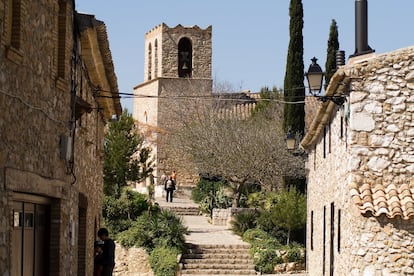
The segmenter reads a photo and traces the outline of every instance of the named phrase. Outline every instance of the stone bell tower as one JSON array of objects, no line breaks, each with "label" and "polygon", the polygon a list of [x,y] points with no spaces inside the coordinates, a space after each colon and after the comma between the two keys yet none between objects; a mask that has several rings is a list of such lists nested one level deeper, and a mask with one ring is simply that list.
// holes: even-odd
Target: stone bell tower
[{"label": "stone bell tower", "polygon": [[177,181],[178,187],[187,187],[195,184],[196,172],[182,160],[183,156],[178,156],[171,151],[169,140],[176,130],[183,126],[183,122],[192,116],[197,108],[193,105],[197,101],[207,105],[207,101],[201,101],[201,99],[208,99],[212,94],[212,26],[202,29],[197,26],[185,27],[181,25],[171,28],[162,23],[145,34],[145,49],[144,82],[134,87],[134,105],[133,116],[143,130],[146,140],[153,148],[153,153],[156,163],[156,175],[158,179],[163,173],[168,174],[175,170],[177,174]]}]

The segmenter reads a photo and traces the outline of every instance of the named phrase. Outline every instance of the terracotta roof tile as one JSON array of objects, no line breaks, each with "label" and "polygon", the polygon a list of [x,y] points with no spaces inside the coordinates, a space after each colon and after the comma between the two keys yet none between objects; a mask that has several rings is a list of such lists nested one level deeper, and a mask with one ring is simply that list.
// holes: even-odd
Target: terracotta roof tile
[{"label": "terracotta roof tile", "polygon": [[353,201],[359,208],[362,214],[370,212],[373,216],[379,216],[383,214],[390,218],[393,218],[399,216],[404,219],[408,219],[414,215],[414,189],[412,188],[412,184],[402,183],[398,185],[391,183],[386,186],[377,183],[375,186],[365,183],[359,186],[354,182],[350,187],[350,195]]}]

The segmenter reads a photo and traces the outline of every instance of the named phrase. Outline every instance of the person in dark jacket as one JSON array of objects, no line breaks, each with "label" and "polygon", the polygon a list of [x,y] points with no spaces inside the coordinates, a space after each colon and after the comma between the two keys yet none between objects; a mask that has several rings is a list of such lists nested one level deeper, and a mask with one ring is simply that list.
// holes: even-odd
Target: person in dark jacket
[{"label": "person in dark jacket", "polygon": [[102,249],[101,264],[103,268],[102,275],[105,276],[112,276],[113,271],[115,264],[115,244],[113,240],[109,238],[109,233],[107,229],[105,228],[100,228],[97,234],[100,239],[104,242]]},{"label": "person in dark jacket", "polygon": [[166,193],[166,199],[167,203],[168,201],[172,202],[173,198],[173,193],[175,189],[175,183],[172,177],[173,176],[169,176],[167,180],[165,181],[164,186]]}]

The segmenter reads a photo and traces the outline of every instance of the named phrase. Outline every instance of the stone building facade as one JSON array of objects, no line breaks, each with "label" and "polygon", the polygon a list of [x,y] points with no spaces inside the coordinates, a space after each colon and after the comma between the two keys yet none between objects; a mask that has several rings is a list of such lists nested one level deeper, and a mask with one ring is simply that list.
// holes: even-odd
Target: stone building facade
[{"label": "stone building facade", "polygon": [[101,214],[104,127],[114,114],[120,116],[121,110],[119,99],[99,97],[101,91],[111,91],[115,96],[119,93],[104,23],[89,15],[76,14],[74,1],[64,0],[0,0],[0,172],[0,275],[92,275],[94,252],[93,245],[100,222]]},{"label": "stone building facade", "polygon": [[202,29],[197,26],[185,27],[178,25],[172,29],[163,23],[145,34],[145,47],[144,82],[134,88],[134,107],[133,116],[142,129],[150,129],[147,139],[151,143],[156,164],[156,177],[164,173],[170,174],[173,170],[177,170],[177,185],[183,187],[192,185],[198,176],[195,168],[184,165],[183,157],[173,153],[170,147],[169,139],[173,132],[180,127],[194,115],[199,105],[208,106],[212,91],[211,67],[212,47],[212,26]]},{"label": "stone building facade", "polygon": [[414,46],[379,55],[370,54],[352,58],[335,73],[326,91],[326,96],[341,95],[348,101],[340,107],[331,101],[321,103],[316,115],[301,144],[309,153],[308,166],[309,172],[308,176],[307,267],[309,275],[414,275],[414,139],[413,113],[414,109]]}]

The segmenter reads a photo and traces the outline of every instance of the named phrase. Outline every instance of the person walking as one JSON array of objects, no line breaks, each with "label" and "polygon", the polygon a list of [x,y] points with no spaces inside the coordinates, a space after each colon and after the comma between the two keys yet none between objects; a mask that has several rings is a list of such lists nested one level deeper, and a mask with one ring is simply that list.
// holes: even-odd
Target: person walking
[{"label": "person walking", "polygon": [[109,233],[107,229],[105,228],[100,228],[97,234],[98,236],[103,242],[101,259],[102,271],[102,276],[111,276],[113,275],[113,271],[115,264],[115,244],[113,240],[109,238]]},{"label": "person walking", "polygon": [[175,189],[175,183],[172,177],[173,176],[169,176],[167,180],[165,182],[165,188],[164,186],[166,193],[166,199],[167,203],[168,201],[172,202],[173,200],[173,193]]}]

